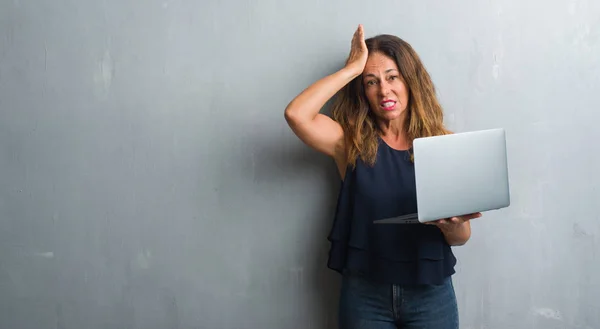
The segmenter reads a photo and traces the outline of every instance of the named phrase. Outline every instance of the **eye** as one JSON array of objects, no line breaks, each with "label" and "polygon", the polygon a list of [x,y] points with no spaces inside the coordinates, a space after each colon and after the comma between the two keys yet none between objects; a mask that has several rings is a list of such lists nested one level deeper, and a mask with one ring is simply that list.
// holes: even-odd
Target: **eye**
[{"label": "eye", "polygon": [[374,80],[370,80],[365,83],[369,86],[373,86],[372,85],[376,84],[376,81]]},{"label": "eye", "polygon": [[390,77],[390,80],[395,80],[399,77],[395,75],[394,75]]}]

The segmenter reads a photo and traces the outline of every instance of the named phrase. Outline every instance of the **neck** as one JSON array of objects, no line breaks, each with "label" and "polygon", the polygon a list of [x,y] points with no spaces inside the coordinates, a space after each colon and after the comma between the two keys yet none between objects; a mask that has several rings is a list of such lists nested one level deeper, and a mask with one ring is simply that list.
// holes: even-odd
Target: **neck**
[{"label": "neck", "polygon": [[397,137],[406,135],[405,128],[405,113],[402,113],[400,116],[392,120],[387,120],[379,119],[377,123],[381,132],[383,136],[393,136]]},{"label": "neck", "polygon": [[389,120],[387,121],[381,120],[377,123],[381,132],[381,136],[387,143],[403,148],[408,148],[409,146],[408,140],[404,126],[405,119],[403,115],[395,120]]}]

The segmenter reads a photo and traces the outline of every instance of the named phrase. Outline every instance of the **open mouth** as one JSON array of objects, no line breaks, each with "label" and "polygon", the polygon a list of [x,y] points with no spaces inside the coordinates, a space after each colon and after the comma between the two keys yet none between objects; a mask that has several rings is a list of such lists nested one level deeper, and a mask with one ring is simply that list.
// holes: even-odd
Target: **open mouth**
[{"label": "open mouth", "polygon": [[394,101],[383,101],[385,102],[381,102],[380,106],[381,106],[383,110],[389,111],[394,109],[396,105],[396,102]]}]

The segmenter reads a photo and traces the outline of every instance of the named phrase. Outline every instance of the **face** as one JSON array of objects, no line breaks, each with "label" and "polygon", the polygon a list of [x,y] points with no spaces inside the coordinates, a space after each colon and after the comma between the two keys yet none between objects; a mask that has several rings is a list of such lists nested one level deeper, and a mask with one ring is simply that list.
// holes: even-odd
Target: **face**
[{"label": "face", "polygon": [[408,89],[404,81],[394,60],[380,53],[372,53],[369,56],[363,72],[363,84],[365,91],[371,110],[380,118],[387,121],[391,121],[402,117],[407,107],[409,94]]}]

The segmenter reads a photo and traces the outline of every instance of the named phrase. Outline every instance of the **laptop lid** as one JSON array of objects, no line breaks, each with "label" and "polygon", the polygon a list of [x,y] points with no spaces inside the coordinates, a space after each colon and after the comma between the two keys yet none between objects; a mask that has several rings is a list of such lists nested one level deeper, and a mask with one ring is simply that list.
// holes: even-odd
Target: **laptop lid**
[{"label": "laptop lid", "polygon": [[418,216],[421,222],[429,221],[456,216],[504,208],[510,206],[510,200],[505,130],[499,128],[415,139],[414,143],[415,173]]},{"label": "laptop lid", "polygon": [[405,224],[419,222],[427,222],[450,217],[503,208],[510,206],[510,199],[505,131],[501,128],[414,139],[413,145],[415,164],[415,173],[418,214],[412,214],[374,221],[376,223],[400,223]]}]

